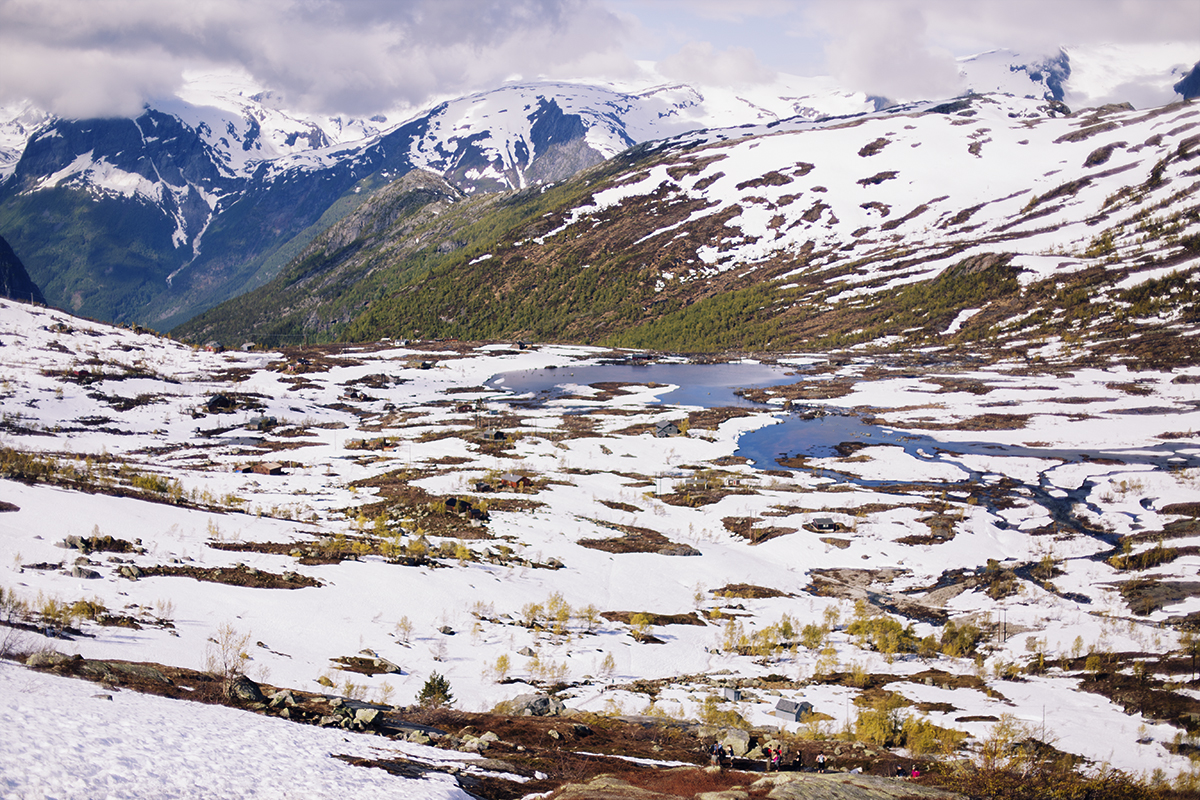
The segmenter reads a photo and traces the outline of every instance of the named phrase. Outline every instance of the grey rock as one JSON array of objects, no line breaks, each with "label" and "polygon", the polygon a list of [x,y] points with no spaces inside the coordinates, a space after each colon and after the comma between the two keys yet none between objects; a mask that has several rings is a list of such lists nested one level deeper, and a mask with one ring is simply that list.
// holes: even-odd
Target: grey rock
[{"label": "grey rock", "polygon": [[282,690],[270,695],[269,702],[270,707],[274,708],[295,706],[297,702],[294,696],[290,690]]},{"label": "grey rock", "polygon": [[949,791],[879,776],[843,773],[839,774],[777,773],[757,780],[748,787],[751,791],[769,790],[766,796],[772,800],[963,800],[963,795]]},{"label": "grey rock", "polygon": [[258,684],[244,675],[239,675],[229,682],[226,688],[226,695],[232,699],[256,703],[264,703],[266,699]]},{"label": "grey rock", "polygon": [[517,696],[512,702],[514,716],[558,716],[565,710],[565,705],[557,698],[546,695],[538,695],[528,694]]},{"label": "grey rock", "polygon": [[736,757],[744,757],[749,750],[750,736],[748,732],[740,729],[732,729],[727,731],[721,741],[721,744]]},{"label": "grey rock", "polygon": [[685,544],[672,544],[659,549],[657,553],[662,555],[675,556],[698,556],[702,554],[698,549]]},{"label": "grey rock", "polygon": [[517,651],[519,655],[526,657],[532,657],[536,655],[536,653],[531,647],[526,646]]},{"label": "grey rock", "polygon": [[102,577],[100,573],[94,570],[88,569],[82,566],[76,565],[71,569],[71,575],[73,578],[88,579],[98,579]]},{"label": "grey rock", "polygon": [[358,708],[354,714],[354,721],[367,727],[373,726],[377,721],[380,714],[380,710],[373,708]]}]

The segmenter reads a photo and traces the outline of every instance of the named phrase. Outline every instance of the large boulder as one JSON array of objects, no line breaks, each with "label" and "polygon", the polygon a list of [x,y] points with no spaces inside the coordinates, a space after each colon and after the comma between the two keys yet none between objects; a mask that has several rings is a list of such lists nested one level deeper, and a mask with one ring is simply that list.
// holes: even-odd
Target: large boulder
[{"label": "large boulder", "polygon": [[526,694],[516,697],[512,702],[512,715],[517,716],[557,716],[565,711],[565,705],[556,697],[545,695]]},{"label": "large boulder", "polygon": [[231,699],[254,703],[264,703],[266,699],[257,683],[244,675],[238,675],[227,684],[225,689],[227,696]]},{"label": "large boulder", "polygon": [[356,709],[354,713],[354,721],[366,727],[371,727],[377,723],[380,713],[379,709],[367,707]]},{"label": "large boulder", "polygon": [[721,741],[721,743],[733,756],[738,758],[745,757],[750,748],[750,735],[747,731],[738,729],[732,729],[727,731]]}]

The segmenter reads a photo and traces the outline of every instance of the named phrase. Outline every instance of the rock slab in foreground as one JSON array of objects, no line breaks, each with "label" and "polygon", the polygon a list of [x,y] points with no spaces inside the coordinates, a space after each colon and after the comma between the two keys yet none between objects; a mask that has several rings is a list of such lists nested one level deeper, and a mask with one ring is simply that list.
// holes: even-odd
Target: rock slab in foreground
[{"label": "rock slab in foreground", "polygon": [[[769,790],[766,796],[774,800],[966,800],[964,795],[912,783],[907,780],[859,774],[841,773],[813,774],[781,773],[759,779],[748,787],[757,798],[764,789]],[[552,794],[553,800],[680,800],[693,795],[662,794],[637,787],[608,774],[597,776],[585,784],[567,784]],[[750,796],[749,792],[738,789],[716,792],[704,792],[694,795],[695,800],[741,800]]]},{"label": "rock slab in foreground", "polygon": [[767,797],[773,800],[902,800],[965,800],[965,796],[941,789],[923,786],[906,780],[869,775],[845,773],[808,774],[790,773],[781,773],[759,779],[751,785],[752,790],[771,787]]}]

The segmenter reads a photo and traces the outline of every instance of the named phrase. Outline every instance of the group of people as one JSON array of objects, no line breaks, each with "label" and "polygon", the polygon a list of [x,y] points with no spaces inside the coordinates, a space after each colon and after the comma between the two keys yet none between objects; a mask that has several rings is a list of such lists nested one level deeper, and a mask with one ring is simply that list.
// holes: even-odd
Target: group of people
[{"label": "group of people", "polygon": [[[782,759],[782,747],[769,745],[764,749],[765,771],[779,771]],[[715,741],[710,751],[710,763],[714,766],[721,766],[727,761],[732,761],[733,751],[727,751],[723,744]]]},{"label": "group of people", "polygon": [[[780,771],[783,763],[783,749],[781,745],[767,745],[764,749],[765,771]],[[719,767],[732,762],[735,753],[720,742],[714,742],[709,752],[711,765]],[[824,773],[828,768],[827,756],[823,753],[818,753],[813,764],[813,770]],[[803,768],[803,758],[791,766],[792,770],[798,767]]]},{"label": "group of people", "polygon": [[[782,746],[776,745],[767,745],[764,750],[765,768],[767,772],[774,771],[778,772],[781,768],[783,755]],[[713,766],[719,767],[727,763],[731,763],[734,755],[733,750],[727,750],[721,742],[714,742],[710,751],[710,761]],[[905,769],[902,764],[897,764],[895,768],[895,777],[900,778],[918,778],[921,774],[917,766],[913,765],[910,769]],[[816,772],[825,773],[829,767],[828,759],[824,753],[817,753],[813,763],[813,768]],[[802,769],[803,763],[802,758],[798,763]]]}]

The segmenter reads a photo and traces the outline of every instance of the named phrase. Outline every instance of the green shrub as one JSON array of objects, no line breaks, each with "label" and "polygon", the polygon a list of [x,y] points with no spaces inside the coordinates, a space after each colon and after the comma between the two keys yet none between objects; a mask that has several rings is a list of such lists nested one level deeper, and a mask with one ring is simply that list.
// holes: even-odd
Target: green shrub
[{"label": "green shrub", "polygon": [[443,676],[434,671],[425,682],[417,697],[418,703],[422,706],[429,708],[437,708],[451,705],[454,700],[448,680]]}]

